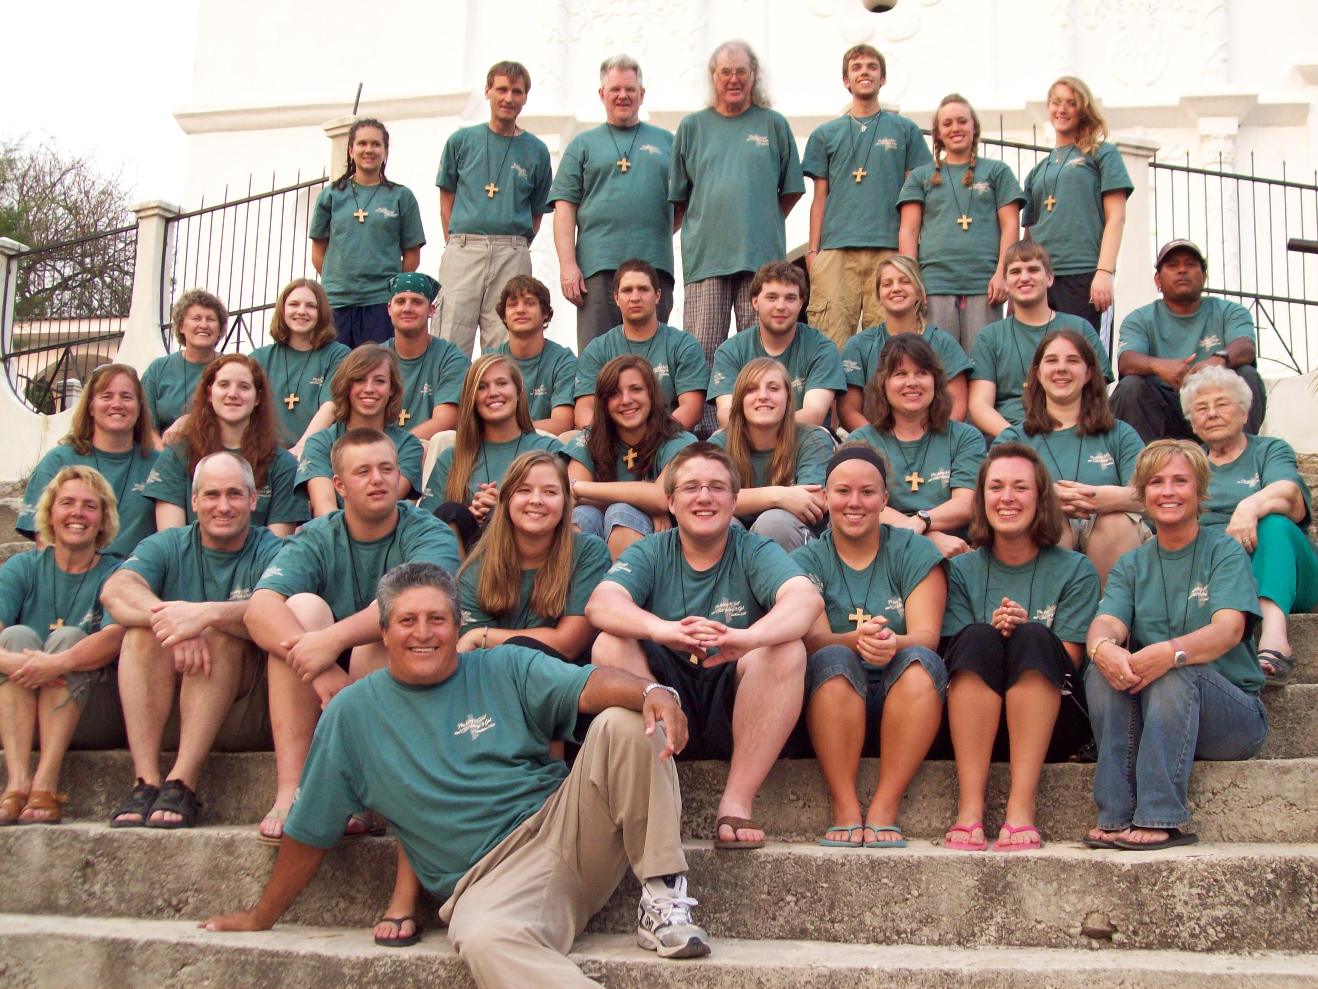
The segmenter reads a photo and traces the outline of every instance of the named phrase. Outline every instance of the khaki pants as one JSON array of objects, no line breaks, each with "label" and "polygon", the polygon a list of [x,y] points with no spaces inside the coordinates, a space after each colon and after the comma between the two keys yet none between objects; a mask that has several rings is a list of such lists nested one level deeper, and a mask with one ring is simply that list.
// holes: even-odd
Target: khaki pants
[{"label": "khaki pants", "polygon": [[673,761],[659,761],[663,728],[647,738],[640,714],[612,707],[596,717],[569,776],[542,808],[469,869],[439,913],[449,926],[448,937],[482,989],[517,987],[597,987],[566,956],[575,938],[611,897],[628,864],[639,879],[687,871],[680,840],[681,799]]},{"label": "khaki pants", "polygon": [[885,314],[878,301],[875,284],[876,270],[881,260],[897,252],[884,248],[847,248],[824,250],[817,255],[809,273],[811,286],[806,322],[830,337],[840,351],[858,329],[877,325],[885,320]]},{"label": "khaki pants", "polygon": [[482,353],[490,353],[507,339],[507,331],[495,308],[504,287],[513,276],[532,274],[528,243],[524,237],[455,234],[450,239],[441,258],[438,277],[441,284],[436,321],[439,327],[438,336],[453,343],[467,356],[471,357],[478,325],[480,329]]}]

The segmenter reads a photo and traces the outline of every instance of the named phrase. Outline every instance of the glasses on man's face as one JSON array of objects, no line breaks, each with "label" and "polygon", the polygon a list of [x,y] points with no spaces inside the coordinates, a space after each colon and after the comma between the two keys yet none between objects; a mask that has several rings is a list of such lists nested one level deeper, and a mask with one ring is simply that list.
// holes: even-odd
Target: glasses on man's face
[{"label": "glasses on man's face", "polygon": [[1211,413],[1225,418],[1236,404],[1224,399],[1208,404],[1197,404],[1191,407],[1191,417],[1196,418],[1203,418]]},{"label": "glasses on man's face", "polygon": [[722,80],[730,80],[734,78],[743,81],[749,79],[751,73],[749,68],[743,67],[738,68],[721,68],[716,71],[717,77]]},{"label": "glasses on man's face", "polygon": [[698,496],[706,488],[712,496],[718,497],[729,494],[732,488],[727,482],[715,481],[709,483],[687,482],[677,486],[676,491],[683,496],[692,497]]}]

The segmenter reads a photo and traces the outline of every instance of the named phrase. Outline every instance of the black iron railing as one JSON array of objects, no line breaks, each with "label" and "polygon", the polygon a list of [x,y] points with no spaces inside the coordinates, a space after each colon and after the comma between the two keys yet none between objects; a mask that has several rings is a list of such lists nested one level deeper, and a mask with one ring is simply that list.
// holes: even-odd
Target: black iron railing
[{"label": "black iron railing", "polygon": [[223,202],[178,215],[169,221],[166,251],[162,260],[162,292],[160,322],[166,350],[176,347],[170,321],[170,310],[175,298],[194,286],[211,291],[224,301],[230,313],[230,325],[220,350],[247,352],[266,343],[266,328],[280,288],[294,277],[313,276],[307,230],[315,198],[328,179],[323,177],[301,182],[300,174],[296,183],[278,188],[272,178],[270,191],[253,193],[250,179],[246,195],[229,202],[227,187]]},{"label": "black iron railing", "polygon": [[131,303],[138,228],[134,224],[24,251],[14,256],[15,284],[12,312],[0,312],[4,336],[1,342],[7,380],[20,399],[36,412],[51,414],[72,405],[93,368],[114,358]]}]

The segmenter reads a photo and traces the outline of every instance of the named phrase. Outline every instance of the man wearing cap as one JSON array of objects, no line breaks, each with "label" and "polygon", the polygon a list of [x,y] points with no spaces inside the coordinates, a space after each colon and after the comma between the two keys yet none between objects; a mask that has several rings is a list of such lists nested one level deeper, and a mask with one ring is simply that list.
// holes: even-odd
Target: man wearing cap
[{"label": "man wearing cap", "polygon": [[518,62],[500,61],[487,72],[485,96],[490,106],[490,121],[455,131],[446,142],[436,181],[440,191],[441,220],[446,245],[438,272],[445,288],[440,303],[440,336],[456,345],[469,358],[480,325],[482,353],[489,353],[506,340],[506,330],[495,309],[500,293],[511,276],[531,274],[529,245],[538,231],[543,214],[550,212],[551,160],[545,143],[517,125],[530,89],[529,71]]},{"label": "man wearing cap", "polygon": [[1157,253],[1154,282],[1163,297],[1129,314],[1121,324],[1118,362],[1119,382],[1110,399],[1114,414],[1134,427],[1146,443],[1158,438],[1195,438],[1182,412],[1178,393],[1187,376],[1212,363],[1237,373],[1249,386],[1253,399],[1245,428],[1247,433],[1257,433],[1266,412],[1266,392],[1256,366],[1255,324],[1244,306],[1215,296],[1204,297],[1207,258],[1192,241],[1180,239],[1167,242]]},{"label": "man wearing cap", "polygon": [[605,123],[572,139],[558,166],[549,198],[554,205],[554,238],[560,264],[561,287],[565,298],[577,307],[577,353],[583,353],[590,342],[624,320],[613,294],[614,274],[622,260],[638,257],[654,265],[660,280],[658,300],[659,322],[667,323],[672,307],[674,281],[673,210],[666,195],[673,135],[667,130],[640,121],[639,114],[645,95],[640,65],[628,55],[615,55],[601,63],[599,95],[606,113]]},{"label": "man wearing cap", "polygon": [[471,362],[464,352],[448,340],[431,336],[428,330],[429,319],[435,312],[435,300],[441,285],[429,275],[417,271],[398,274],[391,283],[391,296],[388,309],[395,336],[384,345],[397,352],[404,384],[404,393],[398,423],[424,442],[440,431],[455,428],[462,385]]}]

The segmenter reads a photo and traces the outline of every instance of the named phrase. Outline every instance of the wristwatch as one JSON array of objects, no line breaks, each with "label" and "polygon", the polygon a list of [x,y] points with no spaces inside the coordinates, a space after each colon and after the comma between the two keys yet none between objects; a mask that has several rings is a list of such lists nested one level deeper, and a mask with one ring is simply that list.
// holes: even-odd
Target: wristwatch
[{"label": "wristwatch", "polygon": [[682,705],[680,696],[677,690],[670,686],[656,682],[652,682],[643,689],[643,701],[648,698],[649,694],[656,689],[665,691],[671,694],[680,709]]},{"label": "wristwatch", "polygon": [[1184,668],[1188,663],[1188,655],[1179,645],[1179,643],[1173,643],[1174,648],[1173,661],[1173,668]]},{"label": "wristwatch", "polygon": [[1217,357],[1222,359],[1226,367],[1230,368],[1230,358],[1226,349],[1218,349],[1211,352],[1210,357]]},{"label": "wristwatch", "polygon": [[915,512],[916,516],[924,522],[924,528],[920,534],[925,535],[932,529],[931,511],[922,509]]}]

